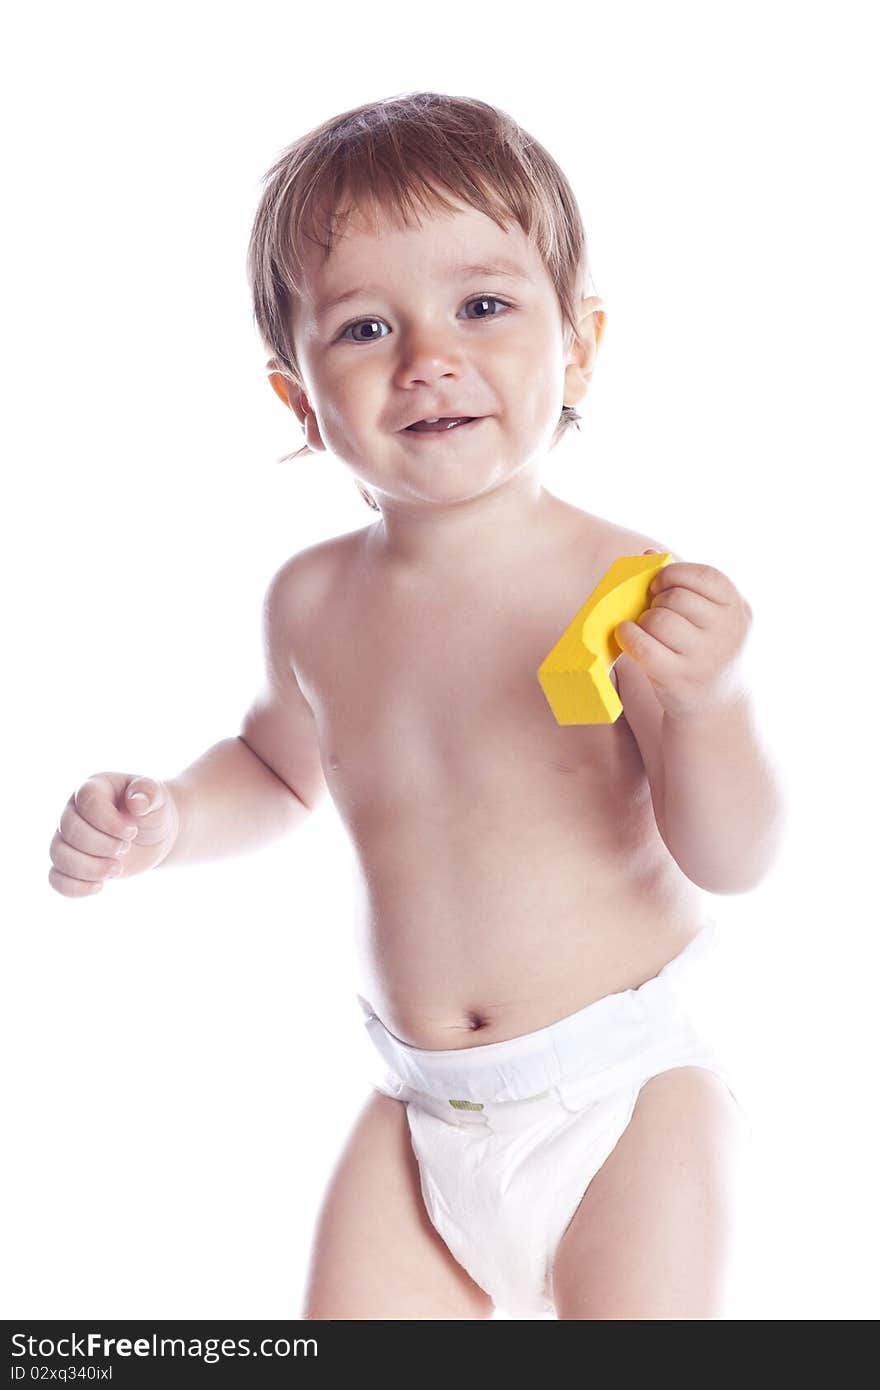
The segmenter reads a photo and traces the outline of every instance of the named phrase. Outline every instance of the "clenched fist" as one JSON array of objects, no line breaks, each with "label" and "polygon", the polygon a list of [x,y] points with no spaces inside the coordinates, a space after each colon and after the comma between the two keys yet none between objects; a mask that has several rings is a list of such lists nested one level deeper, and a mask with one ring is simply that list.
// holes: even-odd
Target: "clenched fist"
[{"label": "clenched fist", "polygon": [[68,800],[49,848],[52,865],[48,877],[51,887],[66,897],[81,897],[99,892],[108,878],[134,875],[156,866],[168,855],[176,840],[180,824],[178,809],[166,783],[148,777],[110,771],[98,773],[85,780]]}]

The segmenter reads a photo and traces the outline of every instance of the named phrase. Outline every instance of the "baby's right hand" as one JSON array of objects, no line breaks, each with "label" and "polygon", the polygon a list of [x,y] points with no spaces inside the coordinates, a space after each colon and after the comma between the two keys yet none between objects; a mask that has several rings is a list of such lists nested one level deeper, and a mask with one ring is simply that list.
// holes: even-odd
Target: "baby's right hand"
[{"label": "baby's right hand", "polygon": [[108,877],[131,876],[156,866],[169,853],[177,837],[181,818],[168,785],[156,779],[118,772],[100,772],[83,782],[66,804],[50,846],[52,865],[48,877],[50,885],[63,896],[80,897],[99,892]]}]

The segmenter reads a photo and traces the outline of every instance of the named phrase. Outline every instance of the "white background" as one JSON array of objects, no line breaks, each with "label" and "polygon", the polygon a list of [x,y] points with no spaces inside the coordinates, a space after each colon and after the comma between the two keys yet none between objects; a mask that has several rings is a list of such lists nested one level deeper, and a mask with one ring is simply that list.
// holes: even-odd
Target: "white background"
[{"label": "white background", "polygon": [[725,934],[737,1052],[755,1132],[729,1316],[753,1319],[876,1318],[877,1165],[876,660],[877,273],[875,57],[865,4],[546,4],[516,20],[508,3],[304,11],[288,3],[41,6],[8,19],[4,84],[3,367],[5,722],[4,851],[4,1317],[297,1317],[311,1234],[328,1175],[365,1093],[353,945],[354,857],[331,801],[287,841],[238,859],[111,884],[94,899],[66,900],[48,887],[48,847],[66,798],[87,775],[109,767],[170,778],[238,726],[260,679],[259,607],[270,575],[296,550],[374,519],[341,463],[327,454],[276,464],[302,437],[266,382],[245,279],[245,248],[264,173],[287,144],[334,112],[419,88],[481,97],[505,109],[552,151],[576,188],[608,322],[583,423],[547,461],[545,484],[569,503],[664,539],[680,556],[723,568],[753,605],[756,703],[791,799],[789,843],[773,874],[751,895],[707,898]]}]

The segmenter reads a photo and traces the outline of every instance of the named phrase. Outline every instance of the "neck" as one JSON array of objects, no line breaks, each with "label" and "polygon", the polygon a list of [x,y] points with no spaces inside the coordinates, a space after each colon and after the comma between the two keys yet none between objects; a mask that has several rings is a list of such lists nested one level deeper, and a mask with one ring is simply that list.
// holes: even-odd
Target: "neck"
[{"label": "neck", "polygon": [[536,476],[519,474],[504,485],[479,496],[452,503],[415,503],[374,493],[383,515],[369,530],[372,552],[402,572],[425,575],[438,573],[453,574],[459,566],[472,572],[483,563],[490,567],[503,557],[521,556],[537,524],[563,505],[541,486]]}]

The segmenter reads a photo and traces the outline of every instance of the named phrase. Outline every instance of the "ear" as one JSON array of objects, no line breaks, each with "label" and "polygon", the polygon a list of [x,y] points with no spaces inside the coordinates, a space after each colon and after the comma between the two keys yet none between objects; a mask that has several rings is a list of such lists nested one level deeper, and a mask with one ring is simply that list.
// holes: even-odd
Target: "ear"
[{"label": "ear", "polygon": [[277,370],[277,361],[273,358],[268,361],[266,365],[269,381],[274,391],[285,406],[289,407],[290,403],[287,388],[287,380],[281,372]]},{"label": "ear", "polygon": [[566,365],[564,391],[564,404],[573,406],[583,399],[588,390],[599,345],[605,329],[606,314],[600,298],[594,295],[585,297],[581,300],[578,318],[578,333],[571,345]]},{"label": "ear", "polygon": [[308,446],[316,452],[325,449],[318,427],[316,418],[302,389],[286,374],[279,367],[277,361],[273,356],[266,364],[269,382],[283,404],[294,412],[302,427]]}]

